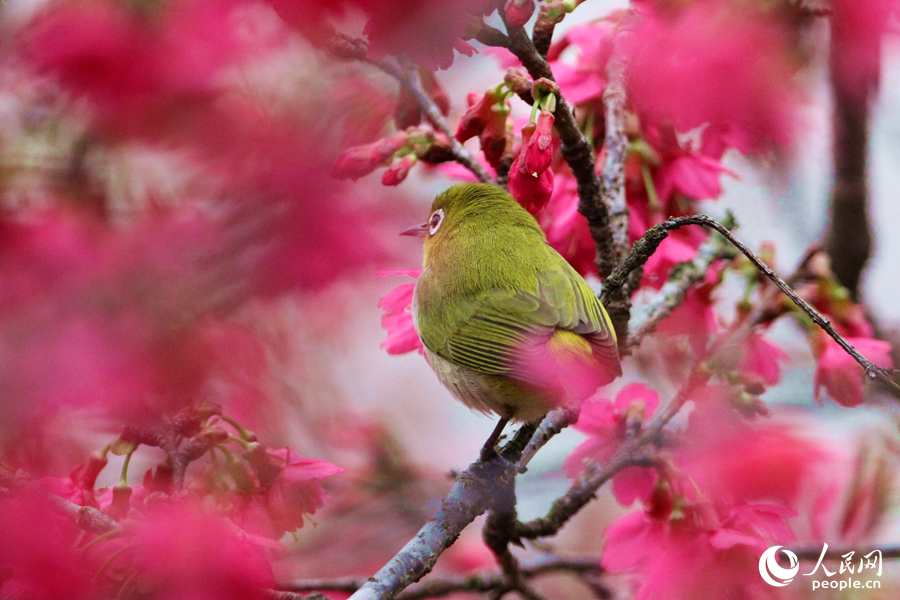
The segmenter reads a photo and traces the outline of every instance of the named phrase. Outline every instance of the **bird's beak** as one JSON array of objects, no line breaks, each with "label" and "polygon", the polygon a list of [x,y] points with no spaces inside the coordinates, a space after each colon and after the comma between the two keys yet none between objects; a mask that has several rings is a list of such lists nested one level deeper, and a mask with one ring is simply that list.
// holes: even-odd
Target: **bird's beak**
[{"label": "bird's beak", "polygon": [[401,232],[399,235],[408,236],[425,237],[428,231],[429,227],[428,222],[422,224],[411,227]]}]

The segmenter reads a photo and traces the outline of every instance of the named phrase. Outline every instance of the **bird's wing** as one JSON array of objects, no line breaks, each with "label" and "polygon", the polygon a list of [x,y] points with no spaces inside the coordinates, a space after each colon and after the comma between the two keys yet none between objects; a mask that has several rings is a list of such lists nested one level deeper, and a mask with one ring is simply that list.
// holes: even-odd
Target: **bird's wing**
[{"label": "bird's wing", "polygon": [[528,380],[528,374],[521,371],[536,343],[546,340],[559,328],[579,334],[587,340],[596,358],[610,372],[609,381],[620,373],[615,337],[609,319],[593,292],[577,274],[554,270],[537,274],[537,288],[535,293],[506,289],[495,289],[458,305],[459,312],[450,319],[453,325],[445,330],[445,335],[437,335],[425,341],[430,350],[453,363],[482,373],[511,376]]}]

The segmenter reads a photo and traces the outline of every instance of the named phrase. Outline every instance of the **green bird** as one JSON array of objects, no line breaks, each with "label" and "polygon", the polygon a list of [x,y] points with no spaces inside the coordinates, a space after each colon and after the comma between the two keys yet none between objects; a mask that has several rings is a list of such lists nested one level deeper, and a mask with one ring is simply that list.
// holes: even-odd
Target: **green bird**
[{"label": "green bird", "polygon": [[[501,419],[481,453],[488,456],[506,424],[511,421],[530,422],[543,417],[551,408],[582,399],[622,374],[615,333],[606,311],[587,283],[551,245],[535,219],[505,191],[490,184],[463,184],[450,187],[435,198],[428,221],[401,233],[425,237],[423,269],[415,288],[412,310],[416,329],[424,345],[427,360],[443,385],[461,402],[480,413],[496,413]],[[585,387],[584,371],[591,373]]]}]

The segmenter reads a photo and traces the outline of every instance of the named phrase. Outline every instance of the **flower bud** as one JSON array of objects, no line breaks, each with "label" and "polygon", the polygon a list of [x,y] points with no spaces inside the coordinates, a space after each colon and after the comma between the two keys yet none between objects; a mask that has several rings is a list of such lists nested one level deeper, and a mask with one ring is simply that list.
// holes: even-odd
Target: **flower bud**
[{"label": "flower bud", "polygon": [[510,112],[509,106],[504,102],[491,106],[490,115],[489,120],[479,136],[480,146],[488,162],[493,168],[497,169],[501,159],[505,152],[508,143],[507,126],[507,118]]},{"label": "flower bud", "polygon": [[538,176],[549,168],[553,153],[553,143],[552,132],[554,117],[550,112],[541,111],[537,119],[535,130],[528,143],[523,149],[525,155],[524,162],[524,168],[527,173]]},{"label": "flower bud", "polygon": [[533,123],[528,123],[522,128],[523,146],[513,163],[510,169],[508,180],[508,187],[510,192],[517,201],[533,215],[546,205],[552,195],[554,175],[551,169],[547,168],[540,173],[530,172],[525,168],[525,156],[526,150],[534,136],[537,126]]},{"label": "flower bud", "polygon": [[534,13],[536,6],[534,0],[507,0],[504,9],[507,23],[511,27],[523,27],[528,21]]},{"label": "flower bud", "polygon": [[406,154],[390,166],[382,175],[382,184],[386,186],[395,186],[401,183],[407,176],[411,168],[417,161],[415,154]]},{"label": "flower bud", "polygon": [[508,69],[504,77],[504,82],[511,91],[521,96],[523,95],[532,96],[533,81],[526,68],[521,67],[512,67]]},{"label": "flower bud", "polygon": [[336,179],[357,179],[374,171],[377,167],[387,165],[395,153],[405,145],[407,140],[405,132],[400,132],[390,137],[382,139],[370,144],[350,148],[341,154],[336,161],[332,169],[332,177]]}]

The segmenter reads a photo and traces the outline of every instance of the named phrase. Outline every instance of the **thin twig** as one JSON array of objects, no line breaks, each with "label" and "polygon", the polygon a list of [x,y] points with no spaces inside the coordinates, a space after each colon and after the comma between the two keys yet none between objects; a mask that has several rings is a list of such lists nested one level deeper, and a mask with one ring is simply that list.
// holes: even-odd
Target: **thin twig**
[{"label": "thin twig", "polygon": [[829,320],[824,317],[808,303],[745,245],[731,234],[727,228],[705,215],[697,215],[672,219],[666,222],[671,224],[669,229],[676,229],[685,225],[696,224],[713,229],[722,235],[743,254],[769,279],[822,329],[864,368],[866,377],[872,380],[877,380],[888,386],[895,394],[900,395],[900,388],[892,377],[892,370],[879,367],[870,361],[842,336],[836,331]]},{"label": "thin twig", "polygon": [[437,105],[422,87],[421,82],[415,67],[408,65],[404,67],[397,66],[387,60],[376,60],[365,58],[361,60],[378,68],[393,77],[411,93],[418,103],[423,113],[431,124],[447,137],[454,159],[472,172],[483,183],[497,183],[486,170],[462,145],[454,136],[453,132]]},{"label": "thin twig", "polygon": [[49,497],[55,508],[62,514],[72,519],[78,527],[86,531],[100,535],[121,529],[121,525],[116,521],[105,514],[94,508],[85,506],[80,506],[61,497],[51,494]]},{"label": "thin twig", "polygon": [[779,288],[791,301],[808,315],[814,323],[822,329],[865,369],[865,377],[882,382],[897,395],[900,396],[900,387],[892,378],[893,370],[880,367],[871,362],[834,329],[830,322],[808,303],[754,253],[731,233],[728,227],[705,215],[693,215],[670,219],[649,229],[640,240],[636,242],[629,254],[606,279],[601,296],[601,302],[616,290],[622,287],[631,272],[643,266],[659,245],[668,236],[668,232],[689,225],[698,225],[715,230],[750,260],[753,265]]},{"label": "thin twig", "polygon": [[480,163],[455,139],[454,134],[440,110],[434,101],[421,86],[421,81],[414,66],[399,66],[387,60],[376,60],[367,57],[367,41],[336,32],[324,47],[334,56],[343,60],[354,60],[372,65],[394,78],[413,95],[427,119],[439,131],[444,134],[449,142],[451,154],[455,160],[471,171],[483,183],[496,183]]}]

